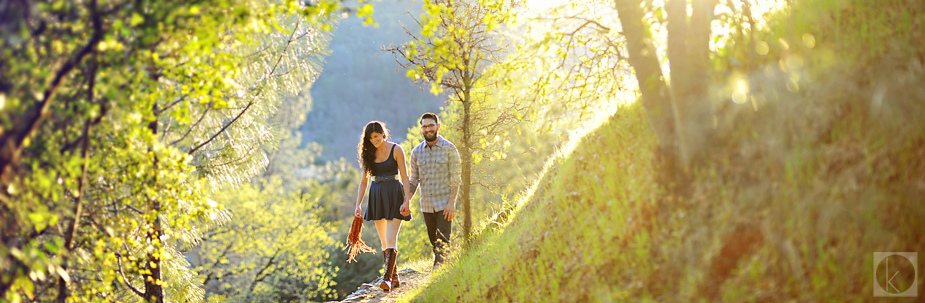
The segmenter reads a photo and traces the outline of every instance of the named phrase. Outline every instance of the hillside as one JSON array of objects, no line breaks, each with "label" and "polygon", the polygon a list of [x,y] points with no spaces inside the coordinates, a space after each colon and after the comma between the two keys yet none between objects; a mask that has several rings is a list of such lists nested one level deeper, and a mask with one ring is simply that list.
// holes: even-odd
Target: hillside
[{"label": "hillside", "polygon": [[[787,301],[816,302],[871,301],[875,289],[921,290],[924,274],[899,255],[882,260],[876,252],[917,252],[925,249],[925,209],[921,204],[925,185],[925,102],[925,62],[922,5],[896,1],[881,4],[863,1],[798,1],[795,6],[768,18],[768,29],[731,39],[741,39],[738,49],[732,45],[716,53],[708,89],[713,125],[699,125],[707,135],[695,144],[706,146],[686,172],[676,171],[677,178],[665,178],[656,153],[657,140],[640,102],[624,106],[599,128],[571,142],[547,165],[543,175],[477,233],[471,246],[462,250],[451,264],[432,273],[429,282],[401,297],[417,302],[590,302],[651,301],[667,302],[716,301]],[[748,39],[769,49],[757,52]],[[681,184],[664,184],[665,180],[676,180]]]},{"label": "hillside", "polygon": [[[472,249],[414,294],[414,302],[490,302],[553,301],[570,302],[642,300],[669,301],[865,301],[871,299],[873,251],[919,251],[925,248],[925,209],[920,206],[925,189],[925,106],[912,100],[923,100],[925,90],[915,84],[925,81],[921,60],[913,59],[890,73],[855,79],[849,68],[838,73],[842,76],[805,84],[801,92],[792,92],[773,77],[764,78],[764,102],[725,109],[718,119],[712,156],[699,163],[688,190],[677,196],[667,194],[656,184],[653,156],[654,140],[638,102],[620,109],[609,121],[574,144],[574,150],[553,161],[533,192],[527,192],[520,205],[494,219],[500,223],[482,230]],[[893,282],[899,289],[908,289],[915,276],[907,265]],[[870,100],[881,100],[873,109]]]}]

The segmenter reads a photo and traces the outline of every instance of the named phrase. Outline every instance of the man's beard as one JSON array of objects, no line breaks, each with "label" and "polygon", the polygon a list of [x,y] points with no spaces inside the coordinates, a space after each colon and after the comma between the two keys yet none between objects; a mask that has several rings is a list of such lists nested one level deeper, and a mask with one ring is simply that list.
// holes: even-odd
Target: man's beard
[{"label": "man's beard", "polygon": [[437,132],[435,131],[432,136],[427,136],[429,135],[425,134],[423,136],[425,140],[425,141],[430,142],[436,141],[438,136]]}]

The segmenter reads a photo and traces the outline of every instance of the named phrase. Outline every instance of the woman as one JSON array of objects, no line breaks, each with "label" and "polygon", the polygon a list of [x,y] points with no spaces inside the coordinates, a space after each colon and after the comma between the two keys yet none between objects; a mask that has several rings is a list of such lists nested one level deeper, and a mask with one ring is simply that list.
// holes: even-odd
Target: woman
[{"label": "woman", "polygon": [[355,216],[359,217],[361,213],[361,204],[371,176],[372,182],[369,189],[369,197],[366,211],[363,217],[366,221],[374,221],[379,236],[385,262],[385,273],[380,286],[385,292],[389,292],[391,288],[398,287],[400,283],[396,268],[397,251],[397,240],[402,220],[407,221],[411,219],[410,203],[410,191],[405,161],[405,155],[401,146],[388,141],[388,131],[383,122],[371,121],[365,126],[361,140],[358,145],[358,160],[363,171],[359,186],[358,197],[356,204]]}]

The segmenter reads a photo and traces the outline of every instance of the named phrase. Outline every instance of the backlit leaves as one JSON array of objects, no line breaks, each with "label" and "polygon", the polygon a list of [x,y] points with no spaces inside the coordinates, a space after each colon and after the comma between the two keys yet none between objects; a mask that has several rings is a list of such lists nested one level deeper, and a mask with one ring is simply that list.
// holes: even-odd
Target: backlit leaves
[{"label": "backlit leaves", "polygon": [[[297,2],[209,1],[192,4],[182,1],[86,2],[51,1],[10,5],[30,15],[3,21],[0,57],[0,135],[4,144],[2,192],[0,274],[3,299],[49,301],[56,296],[59,277],[67,281],[68,301],[92,301],[106,298],[118,301],[138,301],[147,281],[165,286],[168,301],[199,301],[204,295],[177,248],[197,243],[204,229],[227,220],[227,212],[206,195],[217,184],[230,184],[248,180],[266,163],[262,148],[273,145],[271,116],[281,106],[278,91],[288,91],[317,75],[318,53],[310,50],[295,55],[282,46],[314,39],[325,42],[311,31],[329,20],[328,15],[343,7],[335,1],[321,1],[316,4],[334,9],[314,14]],[[163,271],[162,281],[143,278],[155,268]],[[301,35],[273,36],[275,30]],[[276,69],[264,68],[272,62]]]}]

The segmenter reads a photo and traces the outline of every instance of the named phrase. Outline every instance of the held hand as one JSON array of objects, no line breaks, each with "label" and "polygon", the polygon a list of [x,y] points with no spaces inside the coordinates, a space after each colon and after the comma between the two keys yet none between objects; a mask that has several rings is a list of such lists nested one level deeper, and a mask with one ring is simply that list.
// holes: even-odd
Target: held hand
[{"label": "held hand", "polygon": [[361,206],[358,205],[355,210],[355,217],[361,217]]},{"label": "held hand", "polygon": [[407,216],[411,215],[410,206],[410,201],[407,200],[401,205],[400,212],[403,216]]},{"label": "held hand", "polygon": [[451,221],[454,219],[456,210],[455,209],[455,204],[451,203],[445,207],[444,211],[444,216],[447,221]]}]

